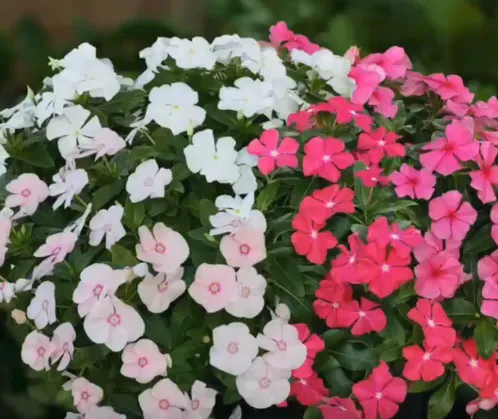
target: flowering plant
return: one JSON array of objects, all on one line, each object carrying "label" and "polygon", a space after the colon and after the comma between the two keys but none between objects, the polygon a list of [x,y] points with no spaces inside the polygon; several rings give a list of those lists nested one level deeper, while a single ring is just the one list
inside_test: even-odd
[{"label": "flowering plant", "polygon": [[160,38],[140,54],[148,68],[135,80],[118,75],[108,60],[98,58],[94,47],[84,43],[61,59],[49,61],[57,72],[36,95],[30,91],[19,105],[1,112],[4,210],[0,213],[1,299],[12,312],[22,342],[21,359],[35,371],[38,382],[69,410],[67,418],[209,418],[217,402],[234,405],[242,399],[253,408],[284,407],[290,399],[308,407],[305,417],[391,419],[409,392],[432,391],[428,412],[431,419],[444,418],[453,406],[457,387],[467,385],[477,396],[468,406],[469,414],[498,404],[498,371],[496,361],[498,305],[498,229],[498,209],[494,187],[498,185],[497,100],[473,103],[473,96],[458,76],[416,74],[404,49],[397,47],[361,58],[357,47],[338,57],[278,23],[270,29],[270,45],[234,35],[222,36],[209,43],[203,39]]}]

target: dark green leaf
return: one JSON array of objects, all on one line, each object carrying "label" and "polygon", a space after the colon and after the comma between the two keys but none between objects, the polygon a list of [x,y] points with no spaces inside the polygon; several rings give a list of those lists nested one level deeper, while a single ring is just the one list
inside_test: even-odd
[{"label": "dark green leaf", "polygon": [[138,403],[138,398],[128,394],[113,394],[110,399],[111,404],[116,411],[123,414],[140,415],[142,412]]},{"label": "dark green leaf", "polygon": [[348,397],[351,393],[353,383],[347,376],[341,367],[336,369],[332,369],[322,373],[322,375],[326,382],[331,394],[340,397]]},{"label": "dark green leaf", "polygon": [[200,201],[200,205],[199,209],[200,213],[200,219],[201,223],[205,226],[211,226],[209,219],[210,216],[215,215],[218,211],[214,203],[211,201],[207,199],[201,199]]},{"label": "dark green leaf", "polygon": [[403,346],[391,341],[384,341],[376,347],[377,352],[379,353],[380,359],[386,362],[391,362],[402,358],[402,352]]},{"label": "dark green leaf", "polygon": [[378,364],[378,358],[374,351],[369,348],[359,348],[347,343],[338,349],[330,350],[330,351],[338,361],[342,367],[351,371],[362,371],[374,369]]},{"label": "dark green leaf", "polygon": [[451,374],[446,380],[442,387],[432,395],[429,401],[428,419],[445,419],[453,407],[455,400],[456,387],[457,387],[455,374]]},{"label": "dark green leaf", "polygon": [[494,353],[496,349],[498,338],[498,330],[495,325],[489,323],[485,321],[481,321],[474,330],[473,337],[477,344],[479,353],[483,358],[487,359],[491,357]]},{"label": "dark green leaf", "polygon": [[311,406],[307,408],[303,417],[303,419],[320,419],[323,417],[322,414],[319,409],[315,406]]},{"label": "dark green leaf", "polygon": [[99,189],[94,193],[92,203],[94,211],[97,211],[110,201],[122,191],[124,187],[124,180],[119,179],[114,182],[110,184],[104,186]]},{"label": "dark green leaf", "polygon": [[112,256],[112,264],[119,265],[123,267],[131,267],[137,265],[139,261],[135,257],[131,251],[119,245],[113,245],[111,250]]},{"label": "dark green leaf", "polygon": [[153,341],[158,344],[163,345],[167,350],[171,349],[171,340],[169,336],[168,328],[160,316],[156,315],[149,317],[145,319],[145,335]]},{"label": "dark green leaf", "polygon": [[[206,111],[208,117],[228,127],[235,127],[237,124],[237,120],[231,116],[230,112],[219,110],[216,104],[208,104],[203,107]],[[231,115],[235,116],[235,112]]]},{"label": "dark green leaf", "polygon": [[234,404],[240,401],[241,400],[241,396],[239,394],[236,389],[229,388],[224,391],[223,398],[223,402],[225,405],[229,405]]},{"label": "dark green leaf", "polygon": [[30,164],[37,167],[46,168],[51,168],[55,166],[54,160],[52,158],[47,149],[47,144],[39,143],[35,143],[23,149],[19,149],[5,146],[12,159],[20,160]]},{"label": "dark green leaf", "polygon": [[275,200],[279,191],[280,183],[274,182],[268,185],[260,191],[257,198],[256,205],[257,209],[263,212],[269,209],[271,205]]},{"label": "dark green leaf", "polygon": [[462,254],[464,255],[480,253],[481,252],[496,248],[496,245],[493,240],[491,236],[491,222],[478,229],[467,241],[466,239]]},{"label": "dark green leaf", "polygon": [[[356,200],[357,204],[360,208],[364,210],[368,205],[368,197],[370,192],[370,188],[365,187],[362,181],[359,177],[355,177],[355,183],[354,187]],[[362,162],[356,162],[353,168],[353,172],[355,173],[362,170],[366,170],[366,165]]]},{"label": "dark green leaf", "polygon": [[445,377],[444,375],[433,381],[425,382],[427,381],[418,381],[408,385],[408,392],[411,393],[422,393],[433,389],[439,386],[444,381]]},{"label": "dark green leaf", "polygon": [[184,180],[192,174],[192,172],[190,171],[185,163],[179,162],[174,165],[171,169],[172,173],[172,179],[175,181],[180,181]]},{"label": "dark green leaf", "polygon": [[477,309],[471,302],[464,299],[458,298],[453,299],[444,301],[442,304],[448,316],[450,317],[452,321],[458,324],[467,324],[472,323],[477,321],[480,316]]},{"label": "dark green leaf", "polygon": [[130,229],[134,231],[138,229],[142,224],[142,222],[145,217],[145,206],[144,202],[133,203],[132,204],[128,197],[126,201],[124,211],[124,222],[126,226]]},{"label": "dark green leaf", "polygon": [[324,341],[327,348],[332,349],[336,347],[346,340],[347,336],[346,332],[344,330],[336,329],[330,329],[321,335],[321,337]]},{"label": "dark green leaf", "polygon": [[305,296],[305,290],[302,277],[301,277],[298,266],[295,260],[290,258],[275,258],[269,261],[270,267],[269,271],[271,279],[296,297],[301,298]]}]

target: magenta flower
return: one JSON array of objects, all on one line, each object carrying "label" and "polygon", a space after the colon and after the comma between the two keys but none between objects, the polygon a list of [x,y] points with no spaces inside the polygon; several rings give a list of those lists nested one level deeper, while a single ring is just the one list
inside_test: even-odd
[{"label": "magenta flower", "polygon": [[362,61],[362,63],[371,64],[375,64],[381,67],[384,71],[388,79],[399,79],[404,78],[408,70],[412,68],[412,64],[411,61],[403,48],[397,46],[393,46],[383,53],[372,54],[366,57]]},{"label": "magenta flower", "polygon": [[392,157],[401,156],[405,156],[405,150],[404,146],[396,142],[396,141],[402,137],[393,132],[388,132],[383,126],[369,133],[364,133],[360,134],[358,142],[358,148],[362,150],[368,150],[368,154],[370,155],[372,161],[380,162],[380,160],[386,156]]},{"label": "magenta flower", "polygon": [[403,376],[409,380],[414,381],[422,380],[427,382],[429,381],[433,381],[443,375],[445,371],[444,364],[449,364],[452,360],[452,351],[451,347],[443,346],[430,347],[425,341],[423,349],[416,345],[408,346],[403,349],[403,356],[407,361],[404,367]]},{"label": "magenta flower", "polygon": [[424,170],[417,170],[405,163],[401,166],[400,171],[393,171],[388,179],[396,186],[395,191],[398,197],[408,196],[412,199],[420,199],[429,200],[432,196],[434,192],[436,182],[436,178],[430,171]]},{"label": "magenta flower", "polygon": [[475,159],[480,169],[472,171],[469,175],[471,178],[471,187],[478,191],[478,198],[484,203],[492,202],[496,200],[496,196],[493,187],[498,185],[498,167],[495,163],[496,158],[498,155],[498,149],[490,143],[481,143],[480,152]]}]

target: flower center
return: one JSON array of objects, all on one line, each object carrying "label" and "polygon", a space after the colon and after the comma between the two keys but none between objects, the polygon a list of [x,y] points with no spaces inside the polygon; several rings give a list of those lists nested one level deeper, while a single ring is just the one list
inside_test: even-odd
[{"label": "flower center", "polygon": [[272,150],[270,153],[271,156],[275,158],[279,155],[279,152],[276,150]]},{"label": "flower center", "polygon": [[333,308],[338,309],[339,308],[339,304],[336,302],[332,304]]},{"label": "flower center", "polygon": [[158,290],[161,292],[163,292],[167,290],[168,289],[168,285],[167,281],[165,281],[161,282],[158,286]]},{"label": "flower center", "polygon": [[426,353],[423,355],[423,359],[426,361],[430,360],[431,356],[431,354],[430,353]]},{"label": "flower center", "polygon": [[277,346],[278,350],[282,351],[286,351],[287,349],[287,343],[285,341],[281,340],[277,342]]},{"label": "flower center", "polygon": [[154,178],[153,177],[149,177],[144,180],[144,184],[146,187],[150,187],[153,186],[154,182]]},{"label": "flower center", "polygon": [[419,182],[418,183],[418,178],[414,177],[410,177],[412,178],[408,178],[408,182],[412,187],[417,186]]},{"label": "flower center", "polygon": [[435,278],[439,278],[441,276],[442,272],[441,268],[439,267],[433,267],[432,272],[432,276]]},{"label": "flower center", "polygon": [[383,272],[389,272],[390,268],[391,267],[387,264],[383,264],[381,268]]},{"label": "flower center", "polygon": [[432,328],[436,327],[435,326],[435,322],[431,319],[429,319],[428,322],[428,326]]},{"label": "flower center", "polygon": [[48,309],[49,305],[49,304],[48,300],[44,300],[42,304],[42,308],[46,311]]},{"label": "flower center", "polygon": [[112,224],[108,223],[110,224],[105,224],[104,228],[106,232],[111,232],[112,228]]},{"label": "flower center", "polygon": [[391,238],[394,240],[399,240],[399,238],[400,238],[398,234],[393,234],[395,233],[391,234]]},{"label": "flower center", "polygon": [[199,400],[195,399],[193,401],[192,399],[191,406],[192,410],[196,410],[200,407],[200,403]]},{"label": "flower center", "polygon": [[65,343],[63,346],[63,350],[66,351],[68,351],[69,347],[68,348],[68,343]]},{"label": "flower center", "polygon": [[450,220],[454,220],[457,216],[456,212],[455,211],[451,211],[447,213],[449,214],[447,215]]},{"label": "flower center", "polygon": [[166,399],[161,399],[159,402],[159,408],[162,410],[168,410],[170,407],[171,406],[168,400]]},{"label": "flower center", "polygon": [[448,142],[448,144],[447,142],[443,148],[443,151],[446,153],[451,153],[453,152],[455,148],[454,145]]},{"label": "flower center", "polygon": [[327,208],[331,208],[336,204],[332,201],[328,201],[327,203],[326,201],[325,207]]},{"label": "flower center", "polygon": [[470,366],[473,368],[477,368],[478,366],[478,361],[475,359],[471,359],[470,362]]},{"label": "flower center", "polygon": [[31,191],[29,189],[25,189],[21,191],[21,195],[26,198],[30,196],[31,195]]},{"label": "flower center", "polygon": [[247,298],[249,297],[251,292],[250,287],[244,286],[242,289],[242,296],[243,298]]},{"label": "flower center", "polygon": [[380,140],[379,142],[378,140],[378,145],[381,147],[385,146],[385,144],[386,144],[384,140]]},{"label": "flower center", "polygon": [[366,313],[362,311],[358,311],[360,312],[358,313],[360,317],[365,317],[366,315]]},{"label": "flower center", "polygon": [[221,287],[219,283],[215,282],[214,282],[210,284],[208,288],[209,292],[214,295],[218,294],[221,290]]},{"label": "flower center", "polygon": [[88,400],[89,398],[89,393],[86,391],[84,391],[83,393],[82,391],[81,398],[84,400]]},{"label": "flower center", "polygon": [[242,244],[241,246],[240,244],[239,250],[242,255],[248,255],[250,252],[250,246],[246,244]]},{"label": "flower center", "polygon": [[119,325],[121,323],[121,319],[119,315],[114,313],[109,316],[108,315],[107,321],[110,325],[114,327]]},{"label": "flower center", "polygon": [[61,249],[61,247],[57,247],[53,249],[51,254],[53,255],[51,256],[56,256],[60,253]]},{"label": "flower center", "polygon": [[330,160],[330,155],[324,155],[322,158],[323,161],[325,162],[329,162]]},{"label": "flower center", "polygon": [[102,292],[103,288],[104,287],[100,284],[93,289],[93,293],[96,298],[99,298]]},{"label": "flower center", "polygon": [[146,366],[147,364],[148,366],[148,361],[146,357],[142,357],[138,359],[138,365],[142,368]]},{"label": "flower center", "polygon": [[383,396],[381,392],[377,392],[375,395],[375,399],[376,398],[380,400]]},{"label": "flower center", "polygon": [[154,247],[155,252],[160,254],[164,254],[166,250],[166,247],[161,243],[156,243],[155,248]]},{"label": "flower center", "polygon": [[231,354],[235,354],[238,353],[239,349],[239,344],[236,342],[230,342],[227,347],[227,351]]},{"label": "flower center", "polygon": [[45,348],[41,347],[40,346],[37,350],[37,352],[38,356],[43,357],[46,351]]},{"label": "flower center", "polygon": [[317,239],[318,235],[318,232],[316,230],[312,230],[310,235],[312,239]]},{"label": "flower center", "polygon": [[265,389],[269,388],[271,384],[271,380],[267,377],[263,377],[263,378],[259,380],[259,386],[261,389]]},{"label": "flower center", "polygon": [[351,256],[349,259],[349,264],[354,264],[356,260],[356,257],[355,256]]}]

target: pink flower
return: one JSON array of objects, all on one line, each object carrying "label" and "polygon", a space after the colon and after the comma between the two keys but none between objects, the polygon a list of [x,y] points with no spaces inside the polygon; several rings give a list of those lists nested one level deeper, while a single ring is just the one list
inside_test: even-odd
[{"label": "pink flower", "polygon": [[322,414],[324,419],[361,419],[363,416],[362,412],[358,410],[353,400],[346,398],[342,398],[334,397],[328,399],[325,404],[323,404],[318,407]]},{"label": "pink flower", "polygon": [[389,132],[383,127],[381,127],[369,133],[364,133],[360,134],[358,142],[358,149],[367,150],[371,157],[372,161],[379,161],[387,155],[388,157],[404,156],[405,152],[404,146],[395,141],[402,137],[393,132]]},{"label": "pink flower", "polygon": [[349,250],[343,245],[339,245],[338,248],[342,253],[331,262],[332,267],[329,274],[331,279],[339,283],[362,284],[368,282],[369,278],[369,271],[375,267],[369,259],[364,257],[366,247],[359,236],[355,234],[351,234],[348,238]]},{"label": "pink flower", "polygon": [[203,263],[197,269],[194,282],[189,287],[188,291],[191,297],[199,304],[203,306],[208,313],[212,313],[221,310],[238,298],[238,286],[236,280],[235,270],[231,267],[226,265],[212,265]]},{"label": "pink flower", "polygon": [[491,235],[496,244],[498,244],[498,204],[495,204],[492,208],[490,212],[490,217],[493,224],[492,226]]},{"label": "pink flower", "polygon": [[[477,406],[474,409],[474,413],[480,409],[485,410],[490,410],[494,408],[498,403],[498,374],[495,372],[494,376],[488,380],[485,386],[480,389],[479,394],[480,398],[473,402],[478,402]],[[469,412],[468,408],[466,412]]]},{"label": "pink flower", "polygon": [[314,301],[313,306],[315,312],[318,317],[324,319],[329,328],[342,328],[349,327],[349,319],[347,309],[348,304],[352,303],[352,288],[346,284],[340,284],[330,280],[323,280],[315,293],[317,300]]},{"label": "pink flower", "polygon": [[340,179],[341,173],[340,171],[354,164],[354,158],[349,152],[345,151],[345,145],[341,140],[332,137],[325,139],[318,137],[314,137],[306,143],[304,148],[305,154],[303,161],[303,172],[305,176],[317,175],[334,183]]},{"label": "pink flower", "polygon": [[365,57],[362,61],[362,63],[371,64],[375,64],[381,67],[385,72],[387,77],[394,80],[404,78],[408,70],[412,68],[412,64],[404,49],[397,46],[393,46],[383,53],[372,54]]},{"label": "pink flower", "polygon": [[184,413],[184,419],[204,419],[210,417],[216,401],[216,396],[217,392],[215,390],[208,388],[204,382],[197,380],[192,384],[191,395],[191,400],[186,392],[185,396],[187,399],[187,405],[186,410]]},{"label": "pink flower", "polygon": [[403,350],[403,357],[407,360],[403,372],[403,376],[409,380],[413,381],[417,381],[421,380],[426,381],[432,381],[438,378],[444,374],[445,368],[443,364],[449,364],[452,360],[452,352],[451,347],[445,346],[439,346],[433,347],[424,343],[424,349],[423,349],[416,345],[405,347]]},{"label": "pink flower", "polygon": [[493,376],[496,362],[496,353],[491,356],[487,361],[478,355],[477,345],[474,340],[468,339],[462,343],[462,348],[456,348],[453,352],[453,361],[456,367],[458,375],[462,381],[469,385],[479,388],[483,388],[487,383],[489,379]]},{"label": "pink flower", "polygon": [[394,98],[395,96],[394,91],[386,87],[379,86],[373,93],[369,99],[368,104],[374,108],[374,111],[382,115],[387,118],[394,118],[398,111],[398,106],[394,102]]},{"label": "pink flower", "polygon": [[122,353],[122,360],[123,364],[120,371],[123,376],[136,379],[137,383],[144,384],[148,383],[158,376],[166,375],[168,364],[166,356],[160,353],[158,346],[152,341],[148,339],[141,339],[135,343],[127,345]]},{"label": "pink flower", "polygon": [[383,168],[379,167],[379,161],[372,161],[371,156],[367,153],[358,156],[358,160],[362,162],[366,165],[366,169],[359,170],[354,173],[354,176],[360,178],[364,186],[369,188],[376,187],[378,183],[384,186],[389,185],[389,180],[387,176],[383,176]]},{"label": "pink flower", "polygon": [[319,45],[310,42],[308,38],[302,35],[295,35],[294,32],[290,31],[287,26],[286,23],[281,21],[274,25],[270,27],[270,40],[271,44],[277,47],[283,44],[290,52],[294,49],[302,50],[308,54],[312,54],[320,49]]},{"label": "pink flower", "polygon": [[159,273],[155,276],[147,274],[138,286],[137,290],[141,300],[151,313],[161,313],[167,310],[170,306],[170,304],[180,297],[186,291],[186,284],[182,279],[184,271],[184,268],[179,268],[179,270],[172,274]]},{"label": "pink flower", "polygon": [[380,298],[384,298],[391,294],[402,285],[410,281],[413,277],[413,271],[409,268],[410,262],[410,257],[402,257],[392,248],[388,249],[386,246],[382,246],[375,243],[370,243],[367,248],[365,256],[373,262],[373,267],[367,280],[369,284],[369,290],[375,295]]},{"label": "pink flower", "polygon": [[52,365],[53,364],[60,360],[61,360],[57,368],[58,371],[62,371],[66,369],[73,356],[74,350],[74,342],[76,338],[76,333],[71,323],[67,322],[61,324],[54,330],[53,335],[52,343],[54,346],[54,350],[50,356]]},{"label": "pink flower", "polygon": [[429,347],[439,347],[443,346],[452,347],[456,344],[456,332],[452,327],[452,322],[446,314],[440,303],[432,304],[429,300],[419,299],[415,307],[408,312],[408,318],[421,326],[425,336],[425,339]]},{"label": "pink flower", "polygon": [[51,264],[56,264],[63,261],[65,259],[66,255],[72,252],[78,238],[76,234],[72,232],[63,232],[59,233],[53,234],[46,239],[46,243],[39,247],[34,254],[35,257],[45,257],[49,260]]},{"label": "pink flower", "polygon": [[441,111],[449,113],[459,117],[460,118],[464,117],[469,111],[470,110],[470,106],[468,104],[464,104],[456,102],[450,99],[449,98],[444,106]]},{"label": "pink flower", "polygon": [[479,151],[479,143],[473,139],[472,134],[466,126],[460,122],[454,121],[446,127],[445,132],[446,137],[439,138],[424,146],[422,150],[429,151],[420,155],[420,161],[423,167],[429,171],[435,171],[445,176],[449,175],[457,171],[462,167],[460,162],[473,160]]},{"label": "pink flower", "polygon": [[351,101],[354,104],[364,105],[371,97],[375,90],[385,78],[385,73],[383,74],[375,69],[374,67],[356,66],[350,70],[349,77],[355,81],[357,87],[353,93]]},{"label": "pink flower", "polygon": [[11,194],[6,198],[5,205],[7,208],[20,207],[20,211],[18,216],[30,215],[34,214],[37,209],[39,204],[43,202],[49,195],[49,189],[46,183],[41,180],[37,175],[30,173],[24,173],[17,178],[6,185],[6,190]]},{"label": "pink flower", "polygon": [[367,240],[370,242],[375,242],[382,246],[386,246],[390,244],[396,251],[399,256],[403,258],[409,257],[413,249],[424,241],[419,230],[415,229],[414,227],[410,227],[404,230],[400,229],[397,223],[393,223],[390,227],[386,217],[378,217],[368,228],[368,233]]},{"label": "pink flower", "polygon": [[471,205],[467,202],[462,202],[463,197],[461,193],[457,191],[449,191],[437,198],[434,198],[429,204],[429,215],[432,220],[431,231],[438,239],[450,239],[460,241],[464,239],[470,228],[477,219],[477,213]]},{"label": "pink flower", "polygon": [[342,213],[351,214],[355,212],[353,201],[354,199],[354,191],[348,188],[342,188],[338,185],[332,185],[322,189],[314,191],[312,196],[305,197],[300,207],[300,212],[306,213],[306,216],[319,223],[324,222],[337,213]]},{"label": "pink flower", "polygon": [[225,235],[220,242],[220,251],[225,258],[228,265],[240,268],[247,268],[257,264],[266,258],[266,250],[264,233],[257,229],[253,229],[249,227],[241,227],[232,235]]},{"label": "pink flower", "polygon": [[137,258],[142,261],[153,264],[154,270],[169,274],[176,272],[189,256],[189,247],[182,235],[166,226],[162,223],[156,223],[153,228],[152,232],[145,226],[141,226],[138,231],[141,243],[136,245]]},{"label": "pink flower", "polygon": [[90,382],[83,377],[77,377],[71,384],[70,388],[72,393],[73,399],[74,404],[77,410],[81,413],[87,413],[90,409],[98,404],[103,398],[104,393],[102,389],[98,386]]},{"label": "pink flower", "polygon": [[48,370],[50,369],[49,360],[51,355],[55,349],[55,345],[51,343],[49,338],[35,330],[27,335],[22,345],[21,354],[22,361],[36,371]]},{"label": "pink flower", "polygon": [[407,392],[407,385],[405,381],[400,378],[394,377],[390,374],[388,365],[382,360],[380,366],[374,369],[368,379],[356,383],[353,387],[353,393],[359,401],[365,413],[365,419],[375,419],[379,416],[383,419],[390,419],[394,417],[398,411],[399,407],[398,405],[405,400]]},{"label": "pink flower", "polygon": [[498,166],[494,164],[498,153],[498,149],[490,143],[482,143],[480,149],[480,154],[475,158],[480,170],[473,170],[469,175],[471,178],[471,187],[478,191],[478,198],[484,203],[492,202],[496,200],[496,196],[493,187],[498,185]]},{"label": "pink flower", "polygon": [[279,143],[279,135],[278,131],[274,129],[264,131],[260,139],[255,139],[250,142],[247,149],[249,154],[254,155],[259,157],[258,162],[258,167],[262,174],[267,175],[276,169],[276,167],[285,167],[296,168],[298,165],[296,154],[299,148],[299,144],[295,139],[288,137],[283,138]]},{"label": "pink flower", "polygon": [[334,248],[337,244],[337,240],[330,231],[319,231],[324,227],[324,223],[319,223],[315,222],[309,217],[303,213],[299,212],[293,220],[292,223],[293,228],[298,230],[291,235],[291,241],[297,254],[304,256],[312,263],[320,265],[324,263],[329,249]]},{"label": "pink flower", "polygon": [[407,71],[406,76],[404,83],[401,88],[401,93],[405,96],[422,96],[426,94],[428,90],[428,86],[426,82],[425,76],[419,73],[411,71]]},{"label": "pink flower", "polygon": [[301,379],[306,379],[313,375],[313,364],[317,354],[325,349],[324,341],[316,334],[311,334],[307,324],[302,323],[292,325],[297,329],[299,340],[306,346],[307,352],[306,360],[302,366],[292,371],[292,376]]},{"label": "pink flower", "polygon": [[498,319],[498,251],[494,251],[492,254],[484,257],[478,262],[478,272],[479,278],[485,282],[482,292],[483,300],[481,307],[481,312],[485,315]]},{"label": "pink flower", "polygon": [[289,115],[287,119],[287,126],[291,127],[301,133],[308,130],[312,128],[313,124],[312,117],[312,113],[305,111],[299,111]]},{"label": "pink flower", "polygon": [[319,378],[317,374],[313,372],[311,376],[304,379],[294,381],[291,387],[290,396],[295,396],[297,400],[301,405],[306,406],[316,405],[325,400],[329,394],[329,390],[324,385],[322,379]]},{"label": "pink flower", "polygon": [[439,253],[426,259],[414,268],[416,278],[415,285],[415,290],[418,295],[425,298],[432,299],[443,297],[444,298],[452,298],[457,289],[461,278],[463,274],[463,267],[457,259],[446,253]]},{"label": "pink flower", "polygon": [[457,102],[469,103],[473,101],[474,96],[464,85],[461,77],[454,75],[445,76],[444,74],[439,73],[437,74],[433,74],[425,78],[425,82],[444,100],[452,99]]},{"label": "pink flower", "polygon": [[342,96],[337,96],[329,99],[327,103],[318,104],[313,106],[312,110],[316,113],[322,111],[332,113],[336,113],[336,122],[339,124],[348,124],[353,121],[357,127],[365,131],[370,132],[373,121],[372,117],[364,113],[364,105],[354,104],[350,102]]},{"label": "pink flower", "polygon": [[434,192],[436,181],[436,177],[430,172],[426,170],[417,170],[405,163],[403,163],[399,171],[392,172],[388,179],[396,186],[395,191],[398,197],[408,196],[413,199],[420,199],[429,200],[432,196]]},{"label": "pink flower", "polygon": [[355,301],[345,307],[346,315],[350,324],[348,326],[352,326],[351,333],[354,336],[358,336],[373,332],[379,332],[385,329],[387,322],[387,318],[379,305],[362,297],[361,300],[361,304]]},{"label": "pink flower", "polygon": [[157,382],[153,387],[146,390],[141,393],[138,398],[140,406],[142,410],[144,419],[181,419],[183,415],[182,409],[186,409],[188,402],[186,397],[181,391],[176,384],[169,379],[165,378]]},{"label": "pink flower", "polygon": [[[126,419],[125,415],[115,412],[113,408],[109,406],[92,406],[87,412],[84,419]],[[70,419],[69,417],[65,419]],[[80,418],[75,418],[78,419]]]},{"label": "pink flower", "polygon": [[449,239],[444,241],[439,239],[429,230],[424,237],[424,241],[418,245],[413,249],[413,253],[417,261],[420,263],[428,258],[444,251],[454,258],[458,260],[459,258],[462,241]]},{"label": "pink flower", "polygon": [[492,97],[488,99],[488,102],[478,101],[472,106],[472,112],[475,117],[483,117],[493,119],[498,118],[498,100],[496,96],[492,96]]},{"label": "pink flower", "polygon": [[80,143],[80,149],[86,150],[81,155],[84,156],[95,154],[95,160],[106,155],[111,156],[115,155],[121,149],[125,148],[126,144],[124,140],[114,131],[108,128],[101,128],[96,134],[92,141],[84,142]]}]

